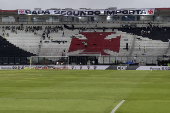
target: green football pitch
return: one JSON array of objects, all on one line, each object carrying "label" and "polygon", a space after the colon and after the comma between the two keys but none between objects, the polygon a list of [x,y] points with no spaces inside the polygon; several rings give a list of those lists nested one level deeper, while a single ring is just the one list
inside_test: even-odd
[{"label": "green football pitch", "polygon": [[126,100],[121,105],[116,111],[115,113],[170,113],[170,71],[117,71],[109,70],[0,70],[0,113],[110,113],[122,100]]}]

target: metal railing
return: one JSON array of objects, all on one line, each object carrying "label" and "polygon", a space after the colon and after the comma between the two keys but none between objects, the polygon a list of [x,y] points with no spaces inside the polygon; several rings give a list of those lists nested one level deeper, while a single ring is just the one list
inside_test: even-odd
[{"label": "metal railing", "polygon": [[168,56],[135,56],[131,57],[127,56],[101,56],[99,62],[98,60],[99,64],[111,64],[115,63],[117,64],[121,63],[125,64],[126,62],[130,61],[134,63],[138,63],[145,62],[147,64],[157,64],[159,60],[160,61],[165,60],[165,61],[169,61],[170,59],[170,57]]},{"label": "metal railing", "polygon": [[[170,56],[136,56],[138,57],[132,56],[134,57],[126,56],[103,56],[97,55],[95,56],[96,55],[92,56],[68,56],[68,60],[69,58],[70,57],[78,57],[73,60],[72,62],[71,58],[69,62],[70,64],[74,62],[75,64],[79,64],[80,62],[82,63],[83,61],[85,65],[88,61],[93,62],[95,61],[96,63],[96,59],[98,63],[96,64],[102,64],[100,65],[109,64],[125,64],[129,61],[134,63],[137,64],[141,63],[142,61],[142,63],[151,64],[157,65],[159,63],[157,62],[165,61],[170,62]],[[29,65],[30,63],[30,57],[0,57],[0,65]],[[84,59],[82,60],[77,60],[79,59]],[[48,57],[50,56],[45,56]],[[89,59],[92,58],[94,59]],[[93,64],[95,63],[91,63]],[[81,57],[83,58],[80,58]]]}]

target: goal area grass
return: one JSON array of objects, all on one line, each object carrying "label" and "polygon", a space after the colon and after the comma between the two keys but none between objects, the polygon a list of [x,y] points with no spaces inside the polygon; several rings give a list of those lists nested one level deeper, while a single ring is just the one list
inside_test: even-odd
[{"label": "goal area grass", "polygon": [[117,109],[115,113],[170,113],[170,71],[151,71],[109,70],[0,70],[0,113],[110,113],[122,100],[126,101]]}]

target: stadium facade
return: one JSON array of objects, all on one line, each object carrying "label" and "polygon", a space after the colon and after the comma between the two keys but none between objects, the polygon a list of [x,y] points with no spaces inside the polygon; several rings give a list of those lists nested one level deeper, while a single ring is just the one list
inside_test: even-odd
[{"label": "stadium facade", "polygon": [[[0,14],[1,24],[61,24],[65,23],[70,24],[94,24],[99,23],[97,24],[104,23],[100,26],[105,26],[108,24],[112,27],[114,26],[119,27],[124,23],[130,23],[139,24],[151,22],[156,23],[162,24],[170,21],[169,14],[168,16],[169,10],[169,8],[158,8],[152,9],[154,8],[132,9],[119,9],[119,10],[114,8],[106,9],[87,9],[83,8],[78,10],[70,9],[72,8],[60,9],[56,9],[54,8],[46,10],[42,10],[39,8],[35,8],[35,10],[26,10],[22,9],[16,10],[0,10]],[[116,24],[118,25],[113,25]]]},{"label": "stadium facade", "polygon": [[[69,56],[69,64],[81,64],[85,65],[89,63],[90,64],[124,64],[129,62],[133,64],[150,65],[168,65],[169,61],[170,49],[168,39],[170,39],[169,27],[170,23],[170,8],[146,8],[134,9],[136,8],[124,9],[111,8],[105,9],[86,9],[88,8],[72,9],[71,8],[61,9],[53,8],[45,10],[41,10],[40,8],[36,8],[33,10],[26,9],[10,10],[0,10],[0,31],[2,35],[0,39],[0,49],[1,53],[0,58],[0,65],[25,65],[30,63],[30,56],[45,56],[43,60],[47,62],[47,56],[51,57],[54,56]],[[38,58],[38,64],[43,58]]]}]

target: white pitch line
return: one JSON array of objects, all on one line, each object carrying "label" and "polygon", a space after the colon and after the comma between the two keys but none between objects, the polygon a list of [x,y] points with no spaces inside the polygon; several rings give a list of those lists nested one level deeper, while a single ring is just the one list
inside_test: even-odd
[{"label": "white pitch line", "polygon": [[122,104],[126,101],[124,100],[122,100],[111,112],[111,113],[115,113],[115,112],[121,105]]}]

